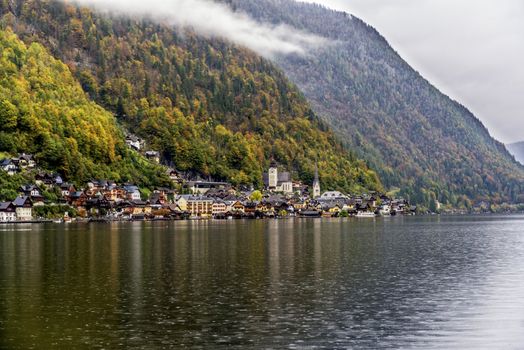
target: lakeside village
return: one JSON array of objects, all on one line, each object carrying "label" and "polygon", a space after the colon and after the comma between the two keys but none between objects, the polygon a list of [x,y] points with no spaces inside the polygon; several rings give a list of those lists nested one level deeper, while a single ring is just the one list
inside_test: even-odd
[{"label": "lakeside village", "polygon": [[[90,180],[81,189],[65,181],[60,175],[46,172],[39,168],[33,156],[28,154],[21,154],[12,158],[0,159],[0,176],[9,176],[30,171],[35,175],[35,182],[20,186],[18,197],[9,202],[0,202],[0,223],[95,221],[129,221],[152,220],[273,218],[296,217],[353,217],[372,218],[378,216],[413,215],[417,214],[417,207],[409,204],[407,200],[373,192],[369,193],[348,195],[337,191],[327,191],[322,193],[318,170],[316,170],[313,183],[309,185],[293,180],[290,173],[282,170],[275,162],[271,162],[269,169],[264,175],[264,189],[260,191],[246,188],[235,188],[229,183],[195,179],[166,166],[166,171],[173,184],[173,188],[157,188],[152,191],[143,191],[132,183],[119,184],[108,180]],[[160,154],[156,151],[144,151],[145,142],[134,135],[127,135],[126,142],[130,148],[142,154],[150,161],[160,165]],[[469,212],[474,213],[488,213],[494,211],[490,203],[480,202]],[[499,208],[498,212],[515,212],[515,207]],[[454,210],[447,214],[468,214]],[[53,199],[49,199],[48,193],[53,193]],[[441,209],[437,202],[437,211]]]},{"label": "lakeside village", "polygon": [[[260,191],[246,188],[234,188],[230,183],[194,179],[166,166],[166,171],[173,184],[173,188],[157,188],[148,194],[132,183],[119,184],[109,180],[90,180],[81,189],[65,181],[60,175],[46,172],[39,168],[37,163],[32,155],[22,154],[12,158],[0,159],[0,176],[9,176],[30,171],[35,174],[35,182],[19,187],[19,196],[8,202],[0,202],[0,223],[57,222],[86,221],[132,221],[155,220],[272,218],[297,217],[348,217],[371,218],[379,216],[412,215],[417,214],[417,207],[409,204],[407,200],[373,192],[362,194],[346,194],[336,191],[327,191],[322,193],[318,170],[316,170],[313,183],[309,185],[293,180],[290,173],[282,170],[275,162],[271,162],[269,169],[264,175],[264,189]],[[156,151],[143,151],[145,142],[134,135],[129,135],[125,141],[130,148],[143,154],[149,161],[160,164],[160,154]],[[493,211],[489,203],[481,202],[471,210],[471,213],[484,213]],[[449,214],[466,214],[466,212],[453,211]],[[53,200],[49,199],[48,193],[53,193]],[[512,212],[514,208],[506,208],[505,211]]]},{"label": "lakeside village", "polygon": [[[165,168],[172,181],[187,194],[179,194],[172,188],[157,188],[146,198],[137,186],[129,183],[121,184],[106,180],[91,180],[82,188],[78,188],[64,180],[60,175],[44,172],[40,170],[32,155],[22,154],[17,157],[0,160],[0,176],[11,176],[22,172],[31,171],[36,173],[35,182],[19,187],[19,196],[11,201],[0,203],[0,223],[33,222],[108,221],[211,219],[273,218],[292,217],[368,217],[398,215],[413,215],[416,211],[416,207],[410,205],[406,200],[393,198],[375,193],[356,195],[346,195],[337,191],[328,191],[321,193],[320,179],[317,170],[313,183],[309,186],[293,180],[289,172],[281,171],[276,163],[272,162],[264,177],[265,189],[261,191],[250,189],[236,189],[230,183],[188,179],[174,169]],[[160,163],[159,152],[148,151],[143,153],[151,162]],[[128,145],[136,150],[140,150],[140,145],[135,138],[128,138]],[[51,201],[45,197],[45,193],[55,193],[58,200]]]}]

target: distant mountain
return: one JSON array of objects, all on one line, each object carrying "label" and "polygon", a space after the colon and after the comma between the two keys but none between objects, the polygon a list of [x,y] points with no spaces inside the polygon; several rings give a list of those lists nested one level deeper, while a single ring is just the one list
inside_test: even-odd
[{"label": "distant mountain", "polygon": [[524,142],[520,142],[516,143],[510,144],[506,146],[508,150],[515,158],[518,161],[522,164],[524,164]]},{"label": "distant mountain", "polygon": [[322,48],[312,50],[306,57],[290,55],[273,59],[301,89],[312,104],[314,110],[330,123],[346,143],[378,171],[386,187],[402,187],[402,192],[418,203],[427,203],[433,197],[453,205],[468,205],[474,200],[517,201],[524,190],[524,167],[516,162],[501,143],[492,138],[482,123],[466,108],[443,94],[406,63],[376,30],[358,18],[345,13],[333,11],[317,5],[285,0],[223,0],[238,11],[246,12],[261,21],[287,25],[325,37],[329,40]]},{"label": "distant mountain", "polygon": [[[114,17],[75,6],[70,3],[50,0],[0,0],[0,26],[12,28],[25,43],[37,42],[44,46],[57,58],[65,62],[90,98],[116,115],[119,123],[147,140],[153,149],[160,151],[164,161],[180,170],[219,180],[227,180],[236,185],[262,185],[262,174],[272,159],[292,172],[295,178],[311,184],[313,177],[317,160],[323,187],[351,191],[382,188],[377,175],[345,148],[329,129],[328,125],[317,117],[301,93],[275,65],[250,51],[220,40],[205,39],[189,31],[181,32],[168,26],[122,17]],[[104,155],[102,144],[93,147]],[[114,133],[109,129],[100,136]],[[65,132],[63,137],[74,137]],[[86,128],[91,126],[86,119]]]}]

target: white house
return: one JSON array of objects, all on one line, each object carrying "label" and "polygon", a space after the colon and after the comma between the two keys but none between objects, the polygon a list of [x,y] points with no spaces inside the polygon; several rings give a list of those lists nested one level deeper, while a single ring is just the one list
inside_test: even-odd
[{"label": "white house", "polygon": [[324,192],[320,197],[320,199],[326,200],[343,199],[349,199],[349,197],[345,195],[338,191],[326,191],[328,192]]},{"label": "white house", "polygon": [[33,155],[23,153],[21,154],[15,159],[18,163],[19,168],[24,169],[29,168],[27,169],[32,169],[36,167],[36,163],[34,159]]},{"label": "white house", "polygon": [[212,214],[213,216],[222,215],[226,214],[228,211],[228,205],[223,201],[215,201],[212,206]]},{"label": "white house", "polygon": [[16,209],[16,216],[17,220],[22,221],[28,221],[32,220],[32,209],[33,205],[31,199],[27,196],[21,196],[16,198],[13,202],[13,204]]},{"label": "white house", "polygon": [[11,202],[1,202],[0,205],[0,222],[11,222],[16,221],[16,209],[13,203]]},{"label": "white house", "polygon": [[60,187],[62,197],[66,198],[71,196],[72,193],[76,192],[76,191],[75,187],[71,184],[67,183],[63,183]]},{"label": "white house", "polygon": [[126,137],[126,144],[131,148],[137,151],[140,151],[142,148],[143,142],[141,139],[134,135],[130,135]]},{"label": "white house", "polygon": [[44,199],[43,194],[39,187],[35,185],[25,185],[20,187],[19,191],[21,196],[27,196],[31,199],[32,203],[34,206],[39,205],[44,205],[45,197]]},{"label": "white house", "polygon": [[132,201],[140,201],[141,199],[141,194],[138,187],[136,186],[125,186],[124,189],[126,192],[126,194],[127,200]]},{"label": "white house", "polygon": [[14,162],[10,159],[5,159],[1,161],[0,162],[0,169],[1,169],[7,173],[8,175],[12,176],[18,172],[18,168]]}]

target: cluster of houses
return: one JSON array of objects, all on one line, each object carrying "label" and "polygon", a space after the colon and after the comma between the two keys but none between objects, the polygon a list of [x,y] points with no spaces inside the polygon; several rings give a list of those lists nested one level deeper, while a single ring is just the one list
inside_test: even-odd
[{"label": "cluster of houses", "polygon": [[0,202],[0,222],[4,222],[29,221],[33,220],[33,216],[32,211],[33,206],[30,200],[26,197],[20,197],[16,198],[13,202]]},{"label": "cluster of houses", "polygon": [[[349,196],[332,190],[321,194],[318,170],[311,187],[292,180],[289,172],[279,171],[277,164],[272,162],[268,172],[264,174],[265,189],[261,192],[250,189],[236,189],[226,182],[205,181],[201,180],[188,181],[175,170],[169,168],[169,174],[174,183],[183,185],[183,195],[170,188],[156,188],[146,196],[135,184],[118,184],[113,181],[97,180],[88,181],[81,189],[65,181],[60,175],[42,172],[36,174],[34,183],[19,187],[19,196],[11,202],[0,203],[0,222],[24,222],[44,219],[37,217],[35,207],[62,206],[73,208],[80,218],[95,220],[137,220],[160,219],[203,219],[212,218],[221,219],[244,218],[270,218],[290,216],[319,217],[392,215],[413,213],[415,209],[402,199],[393,199],[373,193],[365,195]],[[21,169],[35,169],[36,165],[32,156],[24,154],[12,159],[7,159],[2,162],[2,170],[12,175]],[[142,141],[129,137],[129,143],[137,142],[136,146],[140,146]],[[151,154],[152,161],[157,161],[157,154]],[[55,199],[49,200],[49,193],[55,194]]]},{"label": "cluster of houses", "polygon": [[[260,198],[255,199],[252,191],[238,192],[229,186],[211,188],[204,194],[188,194],[178,195],[171,189],[159,188],[152,192],[148,200],[143,200],[139,188],[131,184],[119,185],[109,181],[90,181],[85,189],[78,190],[71,184],[64,183],[56,184],[61,192],[61,198],[58,204],[64,204],[75,208],[81,217],[99,220],[137,220],[160,219],[198,219],[271,218],[291,216],[318,217],[338,217],[344,215],[352,215],[359,216],[359,213],[371,213],[375,215],[396,215],[412,213],[414,209],[404,200],[393,200],[386,196],[370,195],[347,196],[339,192],[326,192],[316,199],[298,194],[289,195],[267,192]],[[43,199],[41,187],[36,184],[20,187],[20,196],[12,202],[0,203],[0,222],[28,221],[41,219],[34,217],[32,209],[37,206],[50,205]]]},{"label": "cluster of houses", "polygon": [[0,162],[0,170],[2,170],[6,173],[11,176],[26,170],[36,169],[36,163],[32,155],[26,154],[21,154],[16,157],[1,159]]},{"label": "cluster of houses", "polygon": [[[415,211],[406,201],[391,199],[386,196],[374,194],[351,196],[332,191],[326,192],[316,198],[298,193],[287,194],[268,191],[258,192],[256,196],[254,191],[238,191],[226,183],[218,183],[198,181],[187,183],[188,189],[192,189],[193,194],[177,194],[174,190],[167,188],[156,188],[145,201],[139,188],[131,184],[119,185],[111,181],[89,181],[84,189],[78,189],[72,184],[62,181],[61,176],[45,174],[38,176],[37,183],[20,187],[20,196],[10,203],[0,203],[0,222],[28,221],[43,219],[33,216],[33,207],[49,205],[66,205],[74,208],[80,217],[98,220],[206,219],[261,218],[271,218],[292,216],[319,217],[360,216],[364,213],[375,215],[394,215],[409,214]],[[47,203],[43,195],[43,189],[49,190],[53,189],[61,195],[57,203]]]}]

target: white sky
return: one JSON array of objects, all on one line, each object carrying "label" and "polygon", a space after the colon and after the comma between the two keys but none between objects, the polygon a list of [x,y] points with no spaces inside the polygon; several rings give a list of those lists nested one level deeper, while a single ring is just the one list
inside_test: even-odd
[{"label": "white sky", "polygon": [[320,3],[329,7],[347,11],[361,18],[379,30],[396,50],[418,71],[444,92],[465,105],[479,117],[498,140],[506,142],[524,141],[524,0],[304,0],[308,2]]}]

